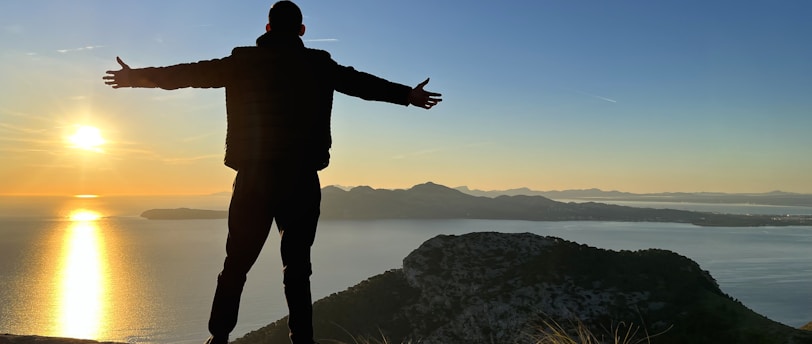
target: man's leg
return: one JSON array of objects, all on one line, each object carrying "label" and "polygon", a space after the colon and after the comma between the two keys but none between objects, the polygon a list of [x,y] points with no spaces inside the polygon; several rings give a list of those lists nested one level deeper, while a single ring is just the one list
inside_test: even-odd
[{"label": "man's leg", "polygon": [[222,342],[234,328],[237,322],[240,298],[246,278],[248,272],[258,257],[269,233],[273,217],[273,210],[270,204],[266,176],[260,168],[240,169],[235,180],[233,193],[230,205],[228,222],[229,232],[226,245],[226,256],[223,269],[219,275],[208,326],[215,342]]},{"label": "man's leg", "polygon": [[301,173],[291,179],[295,180],[293,191],[289,190],[279,205],[279,214],[277,218],[277,225],[279,229],[281,238],[280,250],[283,265],[284,289],[289,311],[288,325],[290,330],[290,339],[293,344],[305,343],[309,344],[313,343],[312,304],[310,289],[311,261],[310,251],[314,241],[319,214],[321,196],[318,176],[315,171]]}]

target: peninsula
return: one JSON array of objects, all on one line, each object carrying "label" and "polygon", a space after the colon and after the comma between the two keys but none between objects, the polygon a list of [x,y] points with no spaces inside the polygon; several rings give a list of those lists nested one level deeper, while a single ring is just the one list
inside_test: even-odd
[{"label": "peninsula", "polygon": [[[371,220],[388,219],[464,219],[550,221],[594,221],[686,223],[702,226],[752,227],[759,226],[812,226],[812,216],[779,214],[769,215],[739,215],[657,208],[641,208],[593,202],[576,203],[555,201],[543,196],[521,195],[503,195],[495,197],[475,196],[452,188],[428,182],[405,190],[375,189],[365,185],[346,190],[333,186],[322,188],[322,206],[321,219]],[[227,217],[227,211],[180,208],[176,209],[155,209],[144,212],[141,216],[148,219],[222,219]]]}]

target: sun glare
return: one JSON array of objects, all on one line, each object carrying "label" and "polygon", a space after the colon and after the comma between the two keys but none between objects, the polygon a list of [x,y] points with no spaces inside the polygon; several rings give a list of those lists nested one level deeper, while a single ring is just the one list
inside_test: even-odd
[{"label": "sun glare", "polygon": [[93,211],[85,210],[77,210],[70,213],[69,217],[71,221],[82,222],[88,222],[98,220],[102,216],[98,213]]},{"label": "sun glare", "polygon": [[98,128],[91,126],[79,125],[76,129],[68,138],[71,147],[86,150],[97,151],[101,151],[100,146],[106,143],[106,140],[102,137],[101,132]]},{"label": "sun glare", "polygon": [[[105,246],[98,225],[93,222],[81,221],[71,225],[65,238],[64,251],[61,261],[59,301],[59,336],[86,339],[97,339],[105,323],[106,312],[105,303],[109,289],[109,283],[106,271]],[[76,211],[75,214],[91,214],[91,211]]]}]

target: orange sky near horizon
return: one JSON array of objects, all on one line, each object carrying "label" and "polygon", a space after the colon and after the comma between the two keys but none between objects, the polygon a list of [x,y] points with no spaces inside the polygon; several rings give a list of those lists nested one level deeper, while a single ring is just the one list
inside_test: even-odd
[{"label": "orange sky near horizon", "polygon": [[[812,83],[812,45],[807,44],[812,23],[808,18],[812,2],[759,2],[729,3],[517,1],[507,6],[491,6],[492,2],[434,2],[419,0],[413,7],[385,1],[348,4],[325,0],[300,1],[307,27],[304,45],[329,51],[336,62],[410,86],[431,77],[426,89],[442,93],[444,101],[432,110],[370,102],[336,93],[332,117],[333,144],[331,165],[320,173],[322,185],[366,186],[398,190],[426,182],[484,190],[500,190],[524,187],[540,191],[596,188],[638,193],[677,192],[753,193],[779,191],[812,194],[812,159],[807,158],[812,142]],[[269,2],[257,0],[230,2],[202,0],[194,3],[157,1],[72,2],[47,0],[0,2],[0,162],[0,195],[199,195],[230,191],[235,172],[222,165],[226,125],[223,89],[112,89],[101,81],[106,70],[118,69],[116,55],[134,68],[166,65],[228,56],[233,47],[251,45],[264,30]],[[366,26],[340,15],[349,9],[367,20]]]}]

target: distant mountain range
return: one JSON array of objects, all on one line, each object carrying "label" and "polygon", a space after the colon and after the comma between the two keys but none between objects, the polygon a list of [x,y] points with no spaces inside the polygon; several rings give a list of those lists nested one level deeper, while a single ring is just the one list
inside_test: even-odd
[{"label": "distant mountain range", "polygon": [[560,191],[535,191],[528,188],[523,188],[495,191],[472,190],[465,186],[454,188],[469,195],[491,197],[524,195],[533,196],[541,196],[557,200],[582,200],[605,201],[634,201],[657,202],[681,202],[704,203],[749,204],[792,206],[805,206],[812,207],[812,194],[805,194],[776,191],[764,193],[726,193],[704,192],[693,193],[675,192],[638,194],[618,191],[605,191],[598,189],[568,190]]},{"label": "distant mountain range", "polygon": [[[666,209],[639,208],[591,202],[569,203],[554,201],[544,196],[518,195],[502,195],[494,197],[476,196],[451,188],[429,182],[404,190],[374,189],[367,186],[355,187],[348,191],[337,187],[329,186],[322,189],[322,219],[489,219],[547,221],[601,221],[690,223],[705,226],[765,226],[812,225],[812,216],[752,215],[742,215],[722,214]],[[142,216],[151,219],[223,218],[228,214],[222,212],[181,208],[177,209],[156,209],[145,212]]]},{"label": "distant mountain range", "polygon": [[[680,192],[646,193],[634,193],[618,191],[606,191],[596,188],[572,190],[536,191],[526,187],[503,190],[491,190],[487,191],[472,189],[466,186],[460,186],[452,188],[473,196],[481,196],[494,198],[500,196],[541,196],[555,200],[572,201],[629,201],[652,202],[681,202],[719,204],[749,204],[787,206],[799,206],[812,207],[812,194],[807,194],[778,191],[762,193]],[[332,185],[327,188],[336,188],[347,191],[357,187],[350,186]],[[212,195],[222,196],[231,194],[230,192],[220,192]],[[366,186],[359,186],[363,188],[369,188]]]},{"label": "distant mountain range", "polygon": [[612,221],[635,222],[664,222],[687,223],[705,226],[722,226],[807,225],[812,224],[812,217],[804,216],[754,215],[739,215],[698,212],[668,209],[639,208],[591,202],[577,203],[566,203],[555,201],[543,196],[516,195],[512,196],[501,195],[496,197],[476,196],[433,183],[424,183],[405,190],[374,189],[366,186],[352,188],[348,191],[335,187],[325,187],[322,192],[322,218],[327,219],[493,219],[543,221]]}]

